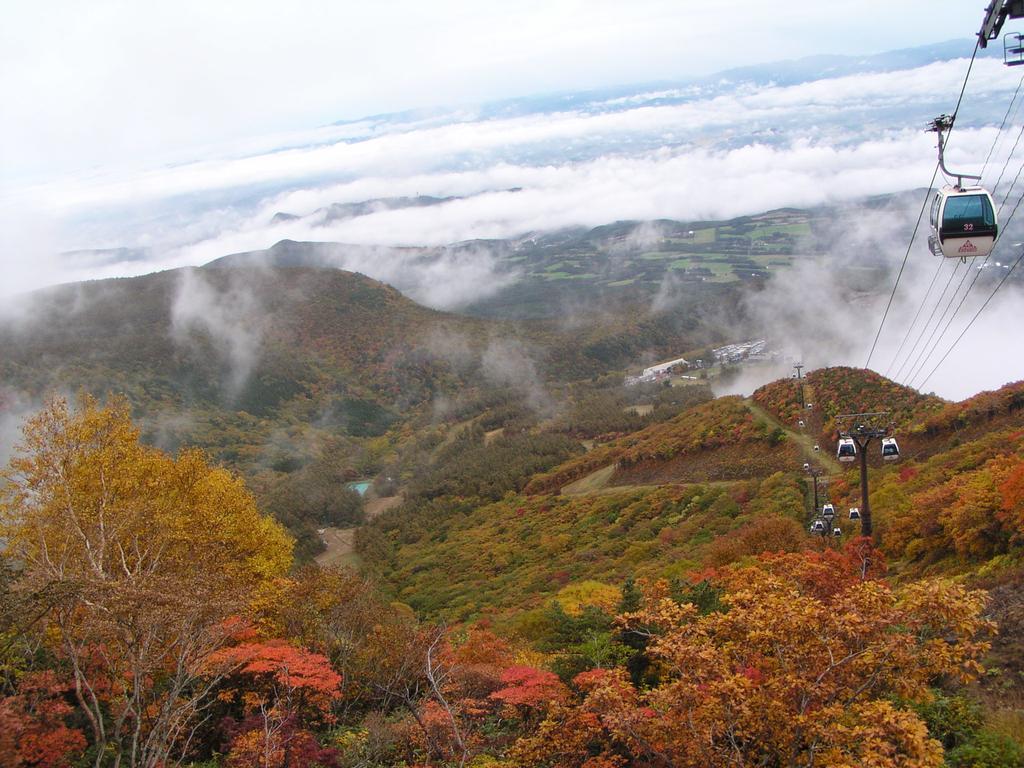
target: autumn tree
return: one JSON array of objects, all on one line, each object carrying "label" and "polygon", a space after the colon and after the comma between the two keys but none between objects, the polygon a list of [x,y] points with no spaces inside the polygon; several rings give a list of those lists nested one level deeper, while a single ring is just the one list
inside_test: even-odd
[{"label": "autumn tree", "polygon": [[103,407],[87,396],[73,412],[63,400],[55,400],[26,424],[21,450],[0,479],[0,532],[20,570],[14,589],[23,593],[59,596],[42,606],[42,638],[68,671],[95,750],[95,764],[155,767],[174,762],[185,751],[213,684],[205,662],[235,631],[233,616],[245,613],[254,597],[286,572],[291,563],[291,542],[278,524],[259,514],[241,479],[210,465],[203,455],[192,450],[173,458],[141,444],[124,399]]},{"label": "autumn tree", "polygon": [[305,647],[327,657],[336,671],[342,676],[343,696],[333,704],[340,713],[379,701],[379,691],[373,688],[381,669],[386,667],[372,647],[381,637],[388,637],[392,633],[401,634],[404,628],[412,629],[410,617],[404,612],[389,605],[371,582],[349,568],[324,568],[313,565],[302,568],[292,577],[274,607],[275,630],[282,636],[295,639]]},{"label": "autumn tree", "polygon": [[674,601],[665,582],[649,586],[643,608],[620,618],[625,627],[649,637],[647,652],[660,673],[660,683],[645,692],[634,687],[623,670],[591,670],[575,678],[581,695],[578,705],[554,709],[535,734],[521,740],[514,751],[518,764],[573,766],[641,764],[691,767],[744,765],[789,766],[873,766],[877,768],[936,768],[942,764],[942,750],[917,714],[892,703],[927,699],[929,682],[940,675],[968,679],[979,671],[977,660],[988,646],[979,636],[991,627],[981,616],[983,596],[942,580],[894,588],[877,579],[861,579],[855,559],[833,553],[777,555],[763,558],[757,566],[729,569],[719,574],[723,609],[701,615],[695,606]]},{"label": "autumn tree", "polygon": [[0,697],[0,763],[11,768],[65,768],[86,746],[85,737],[79,729],[69,725],[69,716],[73,709],[65,699],[71,686],[60,680],[52,670],[27,673],[19,682],[16,694]]},{"label": "autumn tree", "polygon": [[218,694],[221,701],[238,701],[242,718],[229,724],[230,740],[227,763],[234,768],[301,768],[312,765],[327,766],[333,762],[332,752],[319,748],[312,729],[334,721],[331,712],[333,702],[341,696],[341,676],[334,671],[326,657],[282,640],[252,640],[215,651],[208,660],[208,668],[216,678],[226,668],[234,670]]}]

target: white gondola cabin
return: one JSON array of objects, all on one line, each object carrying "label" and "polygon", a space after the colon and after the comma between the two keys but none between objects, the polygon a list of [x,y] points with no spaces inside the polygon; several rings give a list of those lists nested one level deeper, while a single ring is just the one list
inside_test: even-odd
[{"label": "white gondola cabin", "polygon": [[971,187],[947,186],[938,191],[932,203],[930,218],[932,233],[929,238],[929,247],[935,255],[950,258],[986,257],[991,253],[998,235],[998,223],[991,195],[983,187]]},{"label": "white gondola cabin", "polygon": [[810,530],[813,533],[821,533],[825,531],[825,526],[822,520],[814,520],[811,525]]},{"label": "white gondola cabin", "polygon": [[842,535],[842,529],[839,527],[834,527],[832,532],[833,536],[834,536],[838,537]]},{"label": "white gondola cabin", "polygon": [[821,516],[826,520],[830,520],[835,518],[835,512],[834,505],[830,503],[827,503],[823,505]]},{"label": "white gondola cabin", "polygon": [[896,439],[891,437],[883,438],[881,446],[882,458],[886,461],[894,461],[900,459],[900,451]]},{"label": "white gondola cabin", "polygon": [[849,438],[841,438],[838,443],[837,454],[837,459],[841,462],[851,462],[855,460],[856,456],[856,445],[853,439]]},{"label": "white gondola cabin", "polygon": [[861,519],[860,511],[858,507],[854,507],[849,509],[849,520],[857,520]]}]

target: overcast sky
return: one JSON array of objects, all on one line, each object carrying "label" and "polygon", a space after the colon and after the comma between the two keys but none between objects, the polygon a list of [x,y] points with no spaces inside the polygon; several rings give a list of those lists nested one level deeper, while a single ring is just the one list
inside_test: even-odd
[{"label": "overcast sky", "polygon": [[266,3],[255,0],[179,0],[175,2],[2,0],[3,22],[0,28],[0,181],[6,188],[86,169],[146,165],[199,158],[208,146],[279,131],[291,131],[371,114],[439,104],[474,103],[511,96],[702,75],[731,66],[830,52],[861,54],[969,36],[980,26],[983,0],[884,0],[748,3],[738,4],[712,0],[522,0],[507,2],[442,0],[318,1]]}]

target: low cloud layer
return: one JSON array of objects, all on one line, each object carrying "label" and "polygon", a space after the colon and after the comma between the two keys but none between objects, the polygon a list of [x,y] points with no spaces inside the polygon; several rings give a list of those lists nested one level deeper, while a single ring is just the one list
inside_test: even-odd
[{"label": "low cloud layer", "polygon": [[[4,296],[54,282],[138,274],[166,268],[203,264],[226,254],[265,249],[282,240],[347,243],[333,251],[329,263],[391,283],[420,303],[453,310],[494,293],[517,278],[490,243],[444,248],[463,241],[513,238],[571,226],[595,226],[625,219],[717,220],[784,207],[811,207],[926,186],[935,164],[935,136],[922,131],[926,120],[951,108],[968,62],[957,59],[901,70],[816,79],[792,85],[724,81],[581,100],[509,115],[473,109],[379,118],[283,137],[228,154],[134,172],[102,173],[8,190],[0,200],[0,258],[7,277],[0,289]],[[902,256],[917,210],[898,213],[864,210],[850,221],[837,223],[836,238],[820,260],[806,258],[760,298],[754,314],[809,364],[862,364],[888,294],[850,291],[847,270],[865,256],[895,268]],[[178,342],[187,345],[198,330],[209,335],[224,361],[228,391],[242,387],[259,355],[262,331],[244,291],[217,292],[202,278],[188,272],[173,311]],[[953,168],[980,170],[1020,75],[992,60],[978,59],[946,161]],[[1008,290],[988,311],[927,386],[952,397],[1024,374],[997,352],[1006,341],[1003,326],[989,324],[1013,311],[1014,294]],[[920,236],[886,328],[909,324],[934,265]],[[348,218],[330,219],[321,210],[333,204],[419,195],[453,198],[439,204],[393,208],[383,205]],[[993,177],[1007,160],[1018,125],[1009,127],[985,171]],[[900,329],[884,333],[875,360],[888,361],[903,335]],[[667,279],[656,299],[655,311],[671,305],[677,288]],[[970,349],[1002,362],[993,368],[966,365]],[[636,238],[658,238],[655,225],[636,232]],[[494,360],[516,357],[507,349]],[[440,249],[426,258],[422,247]]]}]

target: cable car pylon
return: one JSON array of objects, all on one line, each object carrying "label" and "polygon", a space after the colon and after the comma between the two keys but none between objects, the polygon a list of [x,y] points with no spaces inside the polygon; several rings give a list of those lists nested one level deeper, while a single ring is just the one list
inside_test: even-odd
[{"label": "cable car pylon", "polygon": [[[845,429],[838,429],[838,436],[841,441],[849,440],[853,443],[860,460],[861,505],[859,509],[859,516],[862,536],[868,537],[872,536],[873,530],[868,485],[867,448],[873,439],[884,439],[889,437],[889,430],[887,426],[875,426],[881,422],[888,422],[889,412],[875,412],[873,413],[845,414],[834,417],[837,423],[852,422],[852,426]],[[898,448],[896,448],[896,457],[898,457]],[[885,455],[883,442],[883,459]],[[893,439],[892,446],[896,445]]]}]

